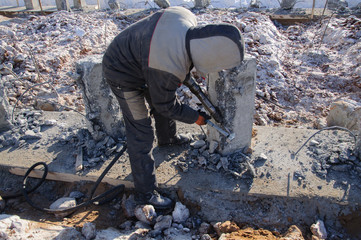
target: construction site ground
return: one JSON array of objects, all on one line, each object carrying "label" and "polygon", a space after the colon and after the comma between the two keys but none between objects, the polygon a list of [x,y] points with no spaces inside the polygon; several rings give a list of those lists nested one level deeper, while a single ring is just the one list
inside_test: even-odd
[{"label": "construction site ground", "polygon": [[[185,158],[191,147],[188,143],[181,146],[155,147],[153,151],[157,169],[157,179],[162,189],[174,198],[185,203],[194,212],[209,222],[214,222],[230,220],[247,223],[255,226],[276,229],[283,231],[293,224],[306,228],[319,218],[327,220],[336,229],[345,229],[354,236],[360,236],[360,216],[358,207],[361,202],[361,192],[358,179],[345,172],[338,172],[323,179],[316,175],[312,169],[312,164],[315,160],[308,154],[306,145],[295,158],[294,154],[299,148],[316,130],[298,128],[268,127],[256,126],[254,130],[251,159],[256,171],[256,178],[249,177],[236,178],[221,171],[212,171],[204,167],[196,166],[183,173],[178,166],[179,158]],[[1,184],[9,187],[9,191],[16,191],[16,187],[21,187],[21,178],[14,175],[24,175],[26,169],[38,162],[46,162],[49,167],[48,179],[58,181],[43,188],[44,193],[35,198],[41,206],[48,207],[47,195],[68,195],[76,183],[90,181],[83,184],[84,189],[97,179],[114,156],[93,168],[87,168],[77,172],[75,168],[77,149],[72,145],[53,141],[63,128],[84,128],[85,120],[82,115],[72,112],[43,112],[42,118],[56,120],[56,125],[42,129],[42,136],[40,140],[28,141],[20,147],[1,148],[0,154],[2,173]],[[35,211],[24,202],[20,205],[13,204],[8,213],[19,214],[26,219],[34,220],[41,225],[43,221],[51,225],[80,225],[87,220],[96,220],[99,227],[119,224],[126,219],[119,210],[117,221],[107,222],[106,206],[92,207],[86,211],[79,211],[71,217],[59,220],[50,215]],[[132,187],[132,177],[127,153],[124,153],[103,180],[111,185],[123,183],[130,192]],[[178,132],[200,138],[203,134],[199,126],[179,123]],[[344,138],[348,133],[325,132],[318,134],[324,138]],[[108,186],[103,184],[97,192],[101,192]],[[43,171],[39,171],[36,176],[41,177]]]}]

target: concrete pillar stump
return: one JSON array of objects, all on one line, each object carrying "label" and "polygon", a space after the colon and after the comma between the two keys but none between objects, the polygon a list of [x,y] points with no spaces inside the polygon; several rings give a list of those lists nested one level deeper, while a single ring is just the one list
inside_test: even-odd
[{"label": "concrete pillar stump", "polygon": [[58,11],[64,10],[69,11],[70,9],[69,1],[67,0],[55,0],[56,2],[56,6]]},{"label": "concrete pillar stump", "polygon": [[125,131],[120,108],[117,99],[113,94],[109,86],[102,75],[102,55],[92,55],[80,60],[76,62],[76,70],[79,75],[77,82],[81,86],[86,112],[86,120],[88,129],[94,139],[98,141],[102,139],[106,134],[116,140],[121,137],[125,136]]},{"label": "concrete pillar stump", "polygon": [[[0,133],[4,131],[8,130],[12,127],[11,120],[11,111],[10,107],[5,90],[5,88],[3,83],[4,82],[0,80]],[[0,74],[0,78],[1,80],[1,76]]]},{"label": "concrete pillar stump", "polygon": [[210,74],[208,79],[209,83],[209,96],[212,103],[218,107],[222,113],[224,118],[224,122],[223,126],[225,127],[235,134],[235,138],[229,142],[226,141],[225,137],[216,130],[214,128],[208,127],[208,141],[215,141],[219,143],[219,152],[223,155],[227,155],[239,150],[248,148],[251,143],[254,108],[257,64],[255,59],[247,59],[247,57],[242,64],[232,69]]},{"label": "concrete pillar stump", "polygon": [[76,9],[84,9],[82,8],[86,7],[86,3],[85,0],[73,0],[75,10]]},{"label": "concrete pillar stump", "polygon": [[37,0],[24,0],[26,9],[29,10],[38,9],[40,8],[39,1]]}]

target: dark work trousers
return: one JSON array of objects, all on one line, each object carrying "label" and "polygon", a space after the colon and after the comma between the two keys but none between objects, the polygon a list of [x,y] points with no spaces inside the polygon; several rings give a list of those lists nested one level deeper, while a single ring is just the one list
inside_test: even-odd
[{"label": "dark work trousers", "polygon": [[[134,183],[136,192],[145,193],[150,192],[157,188],[157,183],[155,173],[155,166],[154,159],[152,155],[152,149],[154,138],[154,134],[151,122],[150,114],[154,115],[157,136],[159,144],[166,144],[176,135],[176,125],[174,121],[161,115],[153,108],[147,88],[143,88],[127,90],[123,90],[120,88],[110,84],[111,88],[117,99],[120,105],[125,123],[128,150]],[[145,100],[149,103],[150,112],[146,105]]]}]

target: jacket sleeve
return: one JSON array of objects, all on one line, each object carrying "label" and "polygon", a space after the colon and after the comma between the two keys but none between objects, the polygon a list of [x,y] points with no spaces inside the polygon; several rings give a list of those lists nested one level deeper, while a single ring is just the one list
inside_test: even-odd
[{"label": "jacket sleeve", "polygon": [[176,96],[176,90],[180,83],[179,79],[173,75],[169,73],[162,71],[149,68],[147,71],[146,81],[149,89],[149,92],[153,107],[161,114],[166,117],[183,122],[188,123],[194,123],[198,118],[198,112],[187,105],[180,103]]}]

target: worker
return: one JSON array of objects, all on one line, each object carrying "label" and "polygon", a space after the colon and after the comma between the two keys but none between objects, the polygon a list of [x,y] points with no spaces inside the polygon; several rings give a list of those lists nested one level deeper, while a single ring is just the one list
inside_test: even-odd
[{"label": "worker", "polygon": [[238,28],[230,24],[213,24],[201,26],[197,26],[196,16],[190,11],[182,7],[171,7],[159,11],[131,25],[115,37],[105,52],[102,63],[104,76],[116,97],[120,105],[125,123],[128,151],[136,193],[136,201],[146,204],[151,204],[157,209],[168,208],[172,207],[173,201],[167,197],[160,194],[157,188],[154,159],[152,155],[154,136],[150,114],[154,117],[158,146],[183,143],[185,139],[180,138],[176,133],[176,125],[175,120],[190,124],[204,125],[209,117],[206,113],[197,111],[186,105],[179,102],[176,97],[176,89],[185,81],[190,78],[190,72],[194,67],[203,77],[212,72],[216,72],[237,66],[243,61],[244,53],[244,45],[242,36]]}]

